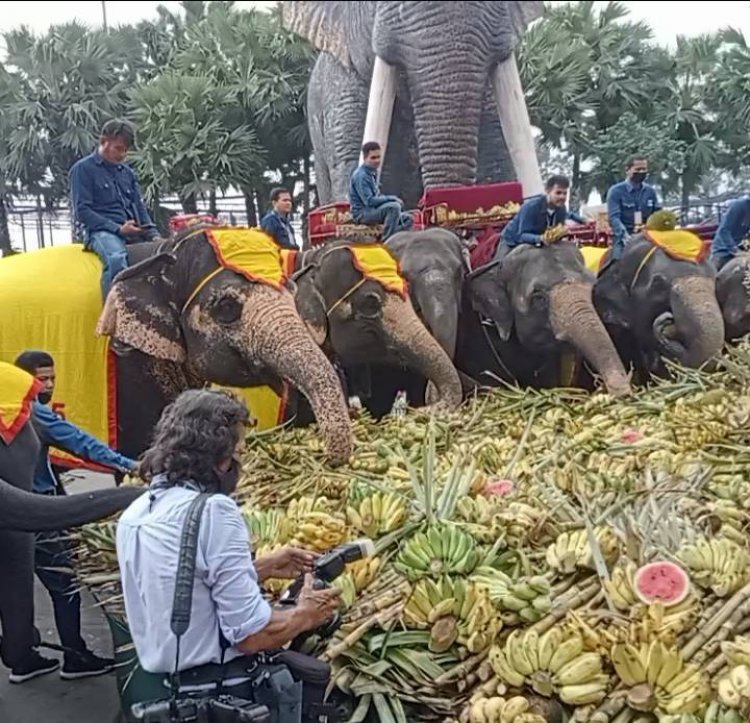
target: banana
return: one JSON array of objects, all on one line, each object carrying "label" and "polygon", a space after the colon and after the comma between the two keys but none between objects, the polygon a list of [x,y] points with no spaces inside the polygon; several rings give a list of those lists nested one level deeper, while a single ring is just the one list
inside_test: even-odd
[{"label": "banana", "polygon": [[733,641],[723,641],[721,644],[722,651],[732,665],[750,664],[750,639],[738,635]]},{"label": "banana", "polygon": [[428,536],[429,544],[431,548],[433,557],[437,558],[446,559],[446,556],[444,552],[443,537],[438,527],[433,525],[428,529]]},{"label": "banana", "polygon": [[531,665],[534,670],[540,670],[539,659],[539,638],[538,633],[534,630],[528,630],[524,636],[524,649]]},{"label": "banana", "polygon": [[428,622],[433,623],[442,617],[452,612],[455,602],[455,598],[448,598],[443,600],[433,607],[428,616]]},{"label": "banana", "polygon": [[647,682],[653,687],[656,683],[659,674],[668,654],[659,640],[653,640],[650,645],[647,652],[645,668]]},{"label": "banana", "polygon": [[717,690],[719,699],[722,704],[731,708],[737,708],[741,705],[742,697],[739,692],[734,686],[729,678],[725,677],[718,682]]},{"label": "banana", "polygon": [[530,707],[529,701],[525,698],[521,696],[513,696],[506,701],[499,718],[499,723],[514,723],[516,717],[528,711]]},{"label": "banana", "polygon": [[613,646],[611,653],[611,659],[618,677],[628,686],[631,687],[638,685],[644,682],[646,674],[643,664],[638,653],[631,645],[625,644],[617,644]]},{"label": "banana", "polygon": [[496,675],[504,682],[513,687],[521,687],[525,681],[525,676],[516,670],[510,663],[501,647],[495,644],[490,650],[489,655],[489,661],[492,668]]},{"label": "banana", "polygon": [[562,666],[553,677],[553,683],[560,686],[582,684],[586,683],[602,672],[602,663],[601,658],[598,653],[583,653],[571,661]]},{"label": "banana", "polygon": [[538,597],[538,593],[527,583],[523,582],[519,582],[512,585],[509,590],[510,594],[524,601],[529,602]]},{"label": "banana", "polygon": [[663,660],[661,669],[658,674],[656,681],[658,687],[666,689],[669,684],[681,671],[683,667],[683,660],[681,656],[674,651],[669,651],[665,659]]},{"label": "banana", "polygon": [[471,705],[469,713],[469,719],[470,723],[492,723],[485,715],[485,708],[487,701],[486,697],[476,701]]},{"label": "banana", "polygon": [[730,679],[734,687],[743,697],[750,698],[750,666],[745,665],[734,666],[730,671]]},{"label": "banana", "polygon": [[523,635],[520,630],[516,630],[511,633],[506,642],[506,649],[509,661],[514,668],[520,673],[525,676],[531,675],[535,670],[528,656]]},{"label": "banana", "polygon": [[583,641],[580,635],[576,634],[558,646],[551,658],[548,667],[551,672],[556,673],[567,663],[579,656],[583,651]]},{"label": "banana", "polygon": [[580,706],[601,702],[606,696],[606,683],[598,682],[592,682],[581,684],[564,686],[558,689],[558,694],[561,700],[568,705]]},{"label": "banana", "polygon": [[543,670],[548,669],[553,655],[556,650],[561,644],[563,635],[559,627],[552,627],[539,638],[538,655],[539,667]]},{"label": "banana", "polygon": [[497,723],[500,719],[500,715],[506,701],[501,697],[494,696],[488,699],[484,709],[486,720],[492,723]]},{"label": "banana", "polygon": [[499,603],[502,608],[515,612],[519,612],[528,606],[527,602],[518,598],[509,593],[499,597]]}]

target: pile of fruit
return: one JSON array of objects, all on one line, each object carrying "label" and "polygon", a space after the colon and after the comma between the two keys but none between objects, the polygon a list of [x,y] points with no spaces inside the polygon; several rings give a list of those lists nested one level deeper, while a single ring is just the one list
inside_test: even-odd
[{"label": "pile of fruit", "polygon": [[[320,550],[366,535],[375,541],[376,556],[353,564],[335,583],[342,591],[342,626],[331,639],[311,641],[311,650],[331,662],[336,686],[353,700],[352,720],[541,723],[566,720],[599,723],[740,723],[750,718],[750,636],[750,343],[729,351],[719,371],[711,373],[674,369],[673,378],[623,399],[566,389],[537,391],[506,388],[471,400],[455,413],[435,417],[418,410],[376,422],[363,414],[355,423],[356,449],[348,467],[328,469],[321,442],[312,428],[255,435],[250,441],[238,496],[257,554],[290,544]],[[114,523],[108,522],[81,530],[80,575],[113,615],[122,615],[113,547]],[[266,592],[275,597],[290,581],[272,581]]]}]

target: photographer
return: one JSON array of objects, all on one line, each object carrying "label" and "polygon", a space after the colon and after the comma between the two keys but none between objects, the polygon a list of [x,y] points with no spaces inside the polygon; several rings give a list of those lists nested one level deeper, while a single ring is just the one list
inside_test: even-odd
[{"label": "photographer", "polygon": [[[291,578],[310,570],[316,555],[290,547],[253,562],[247,528],[238,506],[229,497],[237,485],[248,415],[245,405],[227,392],[204,390],[184,391],[164,412],[155,430],[153,446],[145,453],[140,469],[151,487],[124,512],[117,527],[117,551],[121,572],[126,614],[141,667],[150,673],[173,673],[179,656],[180,683],[187,690],[209,690],[222,680],[221,689],[241,698],[251,698],[250,673],[258,666],[258,652],[277,650],[300,634],[316,628],[331,618],[338,609],[339,595],[336,589],[313,590],[309,576],[296,606],[283,611],[272,609],[262,596],[257,581],[270,577]],[[213,493],[203,509],[197,547],[190,625],[180,640],[179,651],[170,625],[182,531],[188,508],[199,492]]]}]

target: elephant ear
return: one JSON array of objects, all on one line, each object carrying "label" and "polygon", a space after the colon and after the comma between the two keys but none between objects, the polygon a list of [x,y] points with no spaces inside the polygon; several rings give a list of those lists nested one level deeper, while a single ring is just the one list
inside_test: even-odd
[{"label": "elephant ear", "polygon": [[491,319],[494,323],[502,340],[507,341],[510,336],[513,326],[513,310],[505,282],[502,279],[499,265],[493,264],[488,267],[482,268],[468,276],[466,285],[469,301],[473,310],[483,316]]},{"label": "elephant ear", "polygon": [[315,286],[315,267],[309,266],[293,275],[292,280],[296,286],[295,305],[299,314],[316,344],[322,347],[328,335],[328,322],[324,300]]},{"label": "elephant ear", "polygon": [[628,329],[631,327],[630,318],[632,301],[629,292],[629,288],[618,267],[614,265],[607,268],[597,280],[594,285],[592,294],[595,308],[604,324]]},{"label": "elephant ear", "polygon": [[129,268],[118,274],[108,296],[97,326],[97,334],[107,336],[158,359],[179,363],[184,362],[186,354],[184,339],[180,323],[180,309],[174,299],[175,286],[168,273],[177,260],[172,254],[159,254]]},{"label": "elephant ear", "polygon": [[317,49],[332,55],[343,65],[349,69],[352,65],[349,31],[352,26],[349,15],[354,9],[351,5],[360,5],[364,3],[353,3],[336,0],[328,2],[316,1],[291,1],[282,3],[282,22],[287,29],[303,37]]}]

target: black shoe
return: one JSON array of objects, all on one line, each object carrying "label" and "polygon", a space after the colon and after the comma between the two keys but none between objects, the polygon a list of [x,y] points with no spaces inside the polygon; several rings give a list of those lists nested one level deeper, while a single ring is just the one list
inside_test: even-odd
[{"label": "black shoe", "polygon": [[13,668],[10,673],[9,678],[10,683],[16,684],[25,682],[37,677],[55,672],[60,666],[59,660],[53,659],[45,658],[34,651],[30,655],[24,664]]},{"label": "black shoe", "polygon": [[60,676],[63,680],[72,680],[98,676],[111,672],[114,668],[114,660],[99,657],[88,651],[84,651],[76,654],[66,654]]}]

